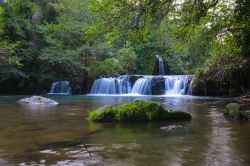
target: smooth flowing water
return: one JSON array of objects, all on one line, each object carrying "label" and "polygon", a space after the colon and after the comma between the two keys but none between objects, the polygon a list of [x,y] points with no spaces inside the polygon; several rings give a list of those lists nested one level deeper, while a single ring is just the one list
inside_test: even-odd
[{"label": "smooth flowing water", "polygon": [[159,60],[158,64],[159,62],[159,75],[165,75],[165,72],[164,65],[162,57],[158,57],[158,62]]},{"label": "smooth flowing water", "polygon": [[90,94],[112,94],[110,95],[119,94],[129,94],[152,95],[192,95],[192,87],[191,85],[193,77],[192,75],[163,75],[159,76],[147,75],[123,75],[118,77],[100,78],[95,80],[93,84],[91,89]]},{"label": "smooth flowing water", "polygon": [[70,82],[68,81],[59,81],[57,82],[53,82],[51,86],[50,92],[47,94],[71,94],[71,89]]},{"label": "smooth flowing water", "polygon": [[[19,165],[69,165],[73,166],[84,165],[106,165],[159,166],[177,166],[181,165],[186,166],[245,166],[250,165],[250,123],[228,122],[224,117],[222,113],[222,108],[231,100],[216,98],[201,98],[185,96],[176,97],[156,96],[48,96],[62,103],[51,107],[37,107],[23,106],[17,103],[17,100],[26,96],[2,96],[0,99],[0,166]],[[89,122],[87,118],[89,109],[97,108],[106,104],[118,104],[139,99],[159,102],[166,108],[183,110],[191,113],[193,117],[192,121],[188,122],[168,123],[153,123],[121,124],[107,123],[101,124]],[[166,132],[159,128],[170,124],[181,125],[184,127],[174,131]]]}]

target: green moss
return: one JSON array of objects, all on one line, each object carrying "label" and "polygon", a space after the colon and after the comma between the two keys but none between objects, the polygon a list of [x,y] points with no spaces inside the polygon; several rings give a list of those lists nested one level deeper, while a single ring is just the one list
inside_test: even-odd
[{"label": "green moss", "polygon": [[143,101],[142,100],[138,100],[134,102],[129,102],[125,104],[115,107],[110,106],[110,105],[90,112],[89,115],[90,120],[98,122],[118,121],[119,122],[132,122],[153,121],[164,121],[185,120],[191,120],[191,115],[188,113],[182,111],[178,111],[166,110],[156,103]]},{"label": "green moss", "polygon": [[224,110],[224,114],[232,116],[235,115],[240,115],[240,105],[237,103],[230,103],[228,104],[227,104]]},{"label": "green moss", "polygon": [[111,105],[108,105],[108,106],[98,109],[94,111],[91,111],[89,114],[89,119],[93,121],[100,122],[106,122],[113,121],[114,119],[114,114],[115,116],[113,108]]},{"label": "green moss", "polygon": [[250,110],[242,110],[239,104],[237,103],[231,103],[227,105],[226,106],[224,110],[224,113],[225,117],[229,119],[229,120],[244,121],[250,121]]}]

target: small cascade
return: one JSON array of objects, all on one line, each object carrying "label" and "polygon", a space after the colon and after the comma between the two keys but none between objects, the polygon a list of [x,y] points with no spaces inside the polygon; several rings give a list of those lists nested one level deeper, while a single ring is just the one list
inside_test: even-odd
[{"label": "small cascade", "polygon": [[175,81],[173,90],[173,94],[181,94],[181,92],[183,88],[183,84],[182,80],[178,79],[176,80]]},{"label": "small cascade", "polygon": [[132,89],[131,93],[133,94],[137,94],[150,95],[152,94],[151,85],[151,78],[139,78],[135,83]]},{"label": "small cascade", "polygon": [[191,84],[191,83],[193,76],[189,75],[179,75],[175,76],[166,76],[165,79],[165,94],[168,95],[189,95],[188,90],[192,91]]},{"label": "small cascade", "polygon": [[126,75],[115,78],[100,78],[96,80],[95,81],[93,85],[90,93],[93,94],[125,94],[130,92],[131,91],[131,87],[130,76]]},{"label": "small cascade", "polygon": [[128,75],[123,75],[125,76],[121,76],[114,78],[115,77],[107,78],[100,78],[96,80],[95,81],[92,87],[90,94],[130,94],[153,95],[192,95],[192,89],[191,85],[193,76],[191,75],[170,75],[160,76]]},{"label": "small cascade", "polygon": [[188,90],[187,94],[189,95],[193,95],[193,91],[192,87],[193,83],[193,80],[191,80],[190,85],[188,88]]},{"label": "small cascade", "polygon": [[159,65],[159,75],[165,75],[165,72],[164,65],[162,57],[158,57]]},{"label": "small cascade", "polygon": [[156,56],[158,60],[158,64],[156,64],[156,67],[158,67],[158,71],[157,68],[154,73],[160,75],[165,75],[165,71],[164,64],[162,57],[158,55],[156,55]]},{"label": "small cascade", "polygon": [[71,90],[70,83],[69,81],[59,81],[57,82],[53,82],[51,88],[50,92],[47,94],[71,94]]}]

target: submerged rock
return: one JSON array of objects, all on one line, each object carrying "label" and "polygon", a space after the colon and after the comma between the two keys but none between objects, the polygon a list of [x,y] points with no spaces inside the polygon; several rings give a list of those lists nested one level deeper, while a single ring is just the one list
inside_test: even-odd
[{"label": "submerged rock", "polygon": [[180,125],[170,125],[168,126],[160,127],[160,130],[167,131],[173,131],[184,127]]},{"label": "submerged rock", "polygon": [[42,97],[40,96],[33,96],[29,98],[25,98],[18,101],[18,102],[22,104],[37,105],[55,105],[59,104],[59,103],[51,99]]},{"label": "submerged rock", "polygon": [[90,112],[89,115],[89,119],[96,122],[111,122],[115,121],[122,122],[127,122],[158,121],[180,121],[191,120],[191,116],[189,113],[177,110],[175,111],[171,110],[167,110],[162,107],[157,103],[142,101],[143,100],[138,100],[134,102],[129,102],[119,106],[114,107],[109,105]]}]

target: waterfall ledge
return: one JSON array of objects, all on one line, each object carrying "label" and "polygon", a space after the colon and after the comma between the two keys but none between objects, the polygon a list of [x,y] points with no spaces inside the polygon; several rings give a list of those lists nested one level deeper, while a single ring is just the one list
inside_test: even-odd
[{"label": "waterfall ledge", "polygon": [[192,95],[192,83],[193,75],[166,75],[162,76],[142,75],[122,75],[124,76],[105,78],[100,78],[94,81],[90,94],[128,94],[135,95],[133,94],[144,95]]}]

